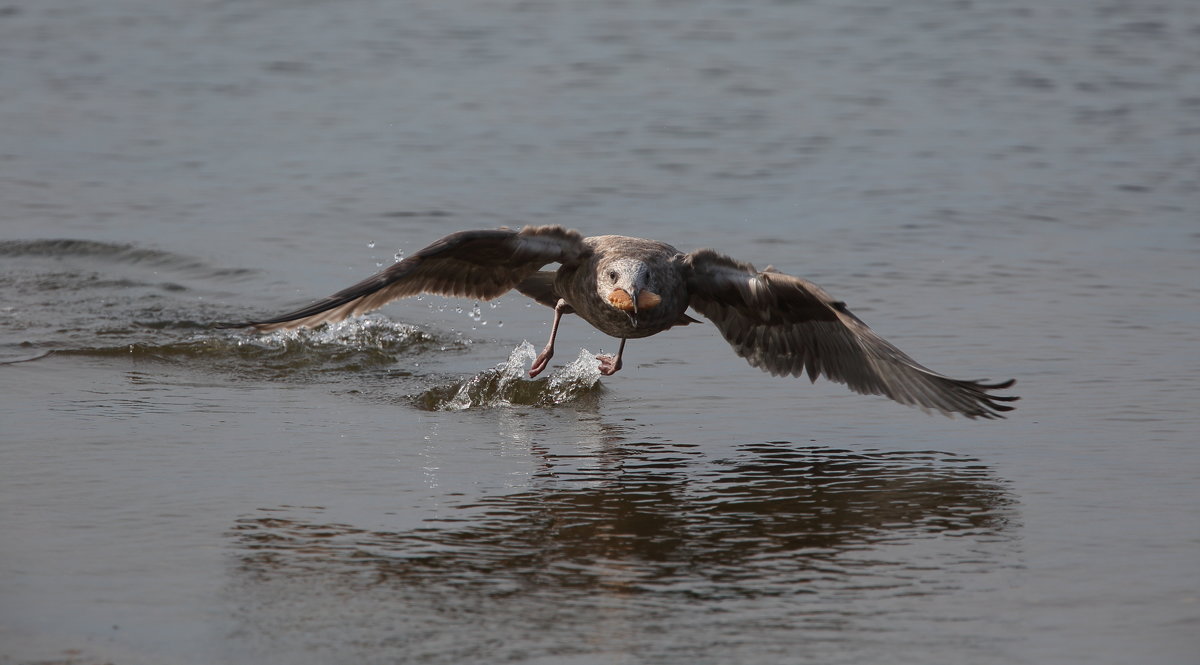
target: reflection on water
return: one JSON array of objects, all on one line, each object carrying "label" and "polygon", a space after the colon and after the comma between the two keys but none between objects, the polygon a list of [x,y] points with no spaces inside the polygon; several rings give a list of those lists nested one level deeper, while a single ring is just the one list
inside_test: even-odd
[{"label": "reflection on water", "polygon": [[[333,620],[317,599],[352,595],[373,610],[407,618],[387,633],[422,653],[461,657],[487,652],[461,625],[488,622],[553,631],[587,630],[588,623],[618,613],[635,633],[646,620],[663,628],[692,621],[688,601],[704,601],[708,613],[739,606],[741,621],[766,621],[750,608],[773,598],[782,614],[801,611],[795,622],[853,624],[860,603],[945,591],[957,567],[974,570],[999,565],[990,548],[1006,540],[1013,510],[1002,484],[974,460],[940,453],[863,453],[779,442],[741,445],[730,459],[704,461],[691,445],[617,441],[597,456],[554,456],[542,450],[544,465],[522,489],[461,505],[454,517],[429,519],[419,528],[395,531],[371,530],[321,520],[322,508],[277,507],[240,519],[231,533],[239,552],[236,594],[241,605],[255,608],[249,622],[267,621],[270,634],[310,631],[314,623],[328,627]],[[432,637],[435,625],[456,623],[459,642],[449,651]],[[511,649],[532,648],[531,642],[514,639]],[[571,618],[558,617],[555,608],[570,607]],[[559,634],[557,645],[572,643]]]}]

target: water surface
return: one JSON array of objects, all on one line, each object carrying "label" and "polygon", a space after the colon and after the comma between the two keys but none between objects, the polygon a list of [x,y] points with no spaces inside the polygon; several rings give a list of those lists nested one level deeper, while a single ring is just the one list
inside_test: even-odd
[{"label": "water surface", "polygon": [[[1200,16],[1192,3],[960,2],[595,3],[194,3],[121,0],[89,5],[49,1],[0,9],[0,362],[0,651],[4,663],[983,663],[1193,663],[1200,648],[1200,449],[1197,445],[1200,325]],[[705,246],[815,280],[918,361],[962,378],[1018,379],[1019,409],[1001,422],[936,417],[826,383],[770,377],[744,364],[707,324],[629,343],[622,372],[601,380],[589,358],[617,344],[568,317],[551,373],[530,382],[521,373],[548,333],[550,310],[509,295],[493,304],[430,298],[397,303],[372,316],[316,331],[255,336],[209,324],[279,312],[342,288],[455,229],[559,222],[589,233],[636,233],[690,249]]]}]

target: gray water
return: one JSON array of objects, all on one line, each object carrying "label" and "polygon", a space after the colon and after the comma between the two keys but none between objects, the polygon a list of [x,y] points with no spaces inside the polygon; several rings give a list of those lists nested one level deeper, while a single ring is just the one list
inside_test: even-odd
[{"label": "gray water", "polygon": [[[1117,1],[482,2],[44,0],[0,6],[0,361],[0,445],[0,663],[623,663],[1190,664],[1200,652],[1200,8],[1193,0]],[[342,288],[453,230],[559,222],[589,234],[624,233],[718,251],[815,280],[916,359],[955,377],[1017,379],[1018,409],[1002,422],[935,417],[828,383],[768,377],[738,359],[708,324],[629,343],[622,372],[600,380],[588,358],[616,344],[568,317],[549,379],[518,378],[548,333],[549,310],[508,295],[494,304],[416,298],[327,330],[260,337],[208,327],[211,322],[277,313]]]}]

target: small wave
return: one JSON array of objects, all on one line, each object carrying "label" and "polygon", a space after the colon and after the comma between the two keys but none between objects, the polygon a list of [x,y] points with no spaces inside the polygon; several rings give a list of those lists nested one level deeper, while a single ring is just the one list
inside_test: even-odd
[{"label": "small wave", "polygon": [[0,257],[64,257],[96,259],[117,264],[146,266],[194,273],[211,277],[236,277],[254,274],[256,271],[248,269],[225,269],[215,268],[200,261],[183,255],[126,244],[77,239],[34,239],[0,241]]},{"label": "small wave", "polygon": [[29,360],[32,354],[53,350],[106,353],[99,345],[117,347],[123,350],[154,349],[165,343],[189,342],[182,334],[206,330],[208,321],[229,313],[219,302],[225,295],[215,283],[255,271],[219,269],[192,257],[132,245],[80,239],[35,239],[27,240],[0,240],[0,290],[8,294],[0,310],[0,359]]},{"label": "small wave", "polygon": [[425,391],[413,400],[419,408],[430,410],[462,410],[474,408],[491,408],[517,405],[530,406],[552,406],[575,401],[590,395],[596,395],[601,390],[599,364],[592,353],[584,349],[576,360],[553,372],[549,378],[527,379],[527,370],[536,356],[535,349],[527,340],[512,351],[507,361],[463,381]]}]

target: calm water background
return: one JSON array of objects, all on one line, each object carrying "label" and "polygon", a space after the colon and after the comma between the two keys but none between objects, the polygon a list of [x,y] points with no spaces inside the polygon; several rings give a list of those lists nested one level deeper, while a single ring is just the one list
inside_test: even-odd
[{"label": "calm water background", "polygon": [[[39,0],[0,8],[0,360],[34,360],[0,366],[0,662],[153,663],[1196,663],[1200,645],[1200,6],[1192,0],[1110,1],[491,2]],[[710,326],[692,326],[628,346],[625,371],[600,383],[575,350],[613,351],[613,341],[567,319],[552,381],[520,382],[497,372],[524,340],[544,344],[550,311],[507,296],[495,307],[429,297],[388,306],[379,316],[313,334],[254,337],[207,328],[210,321],[272,313],[337,290],[454,229],[559,222],[586,232],[652,236],[688,249],[706,246],[816,280],[917,359],[958,377],[1018,378],[1019,409],[1005,422],[946,420],[824,383],[769,378],[735,358]]]}]

